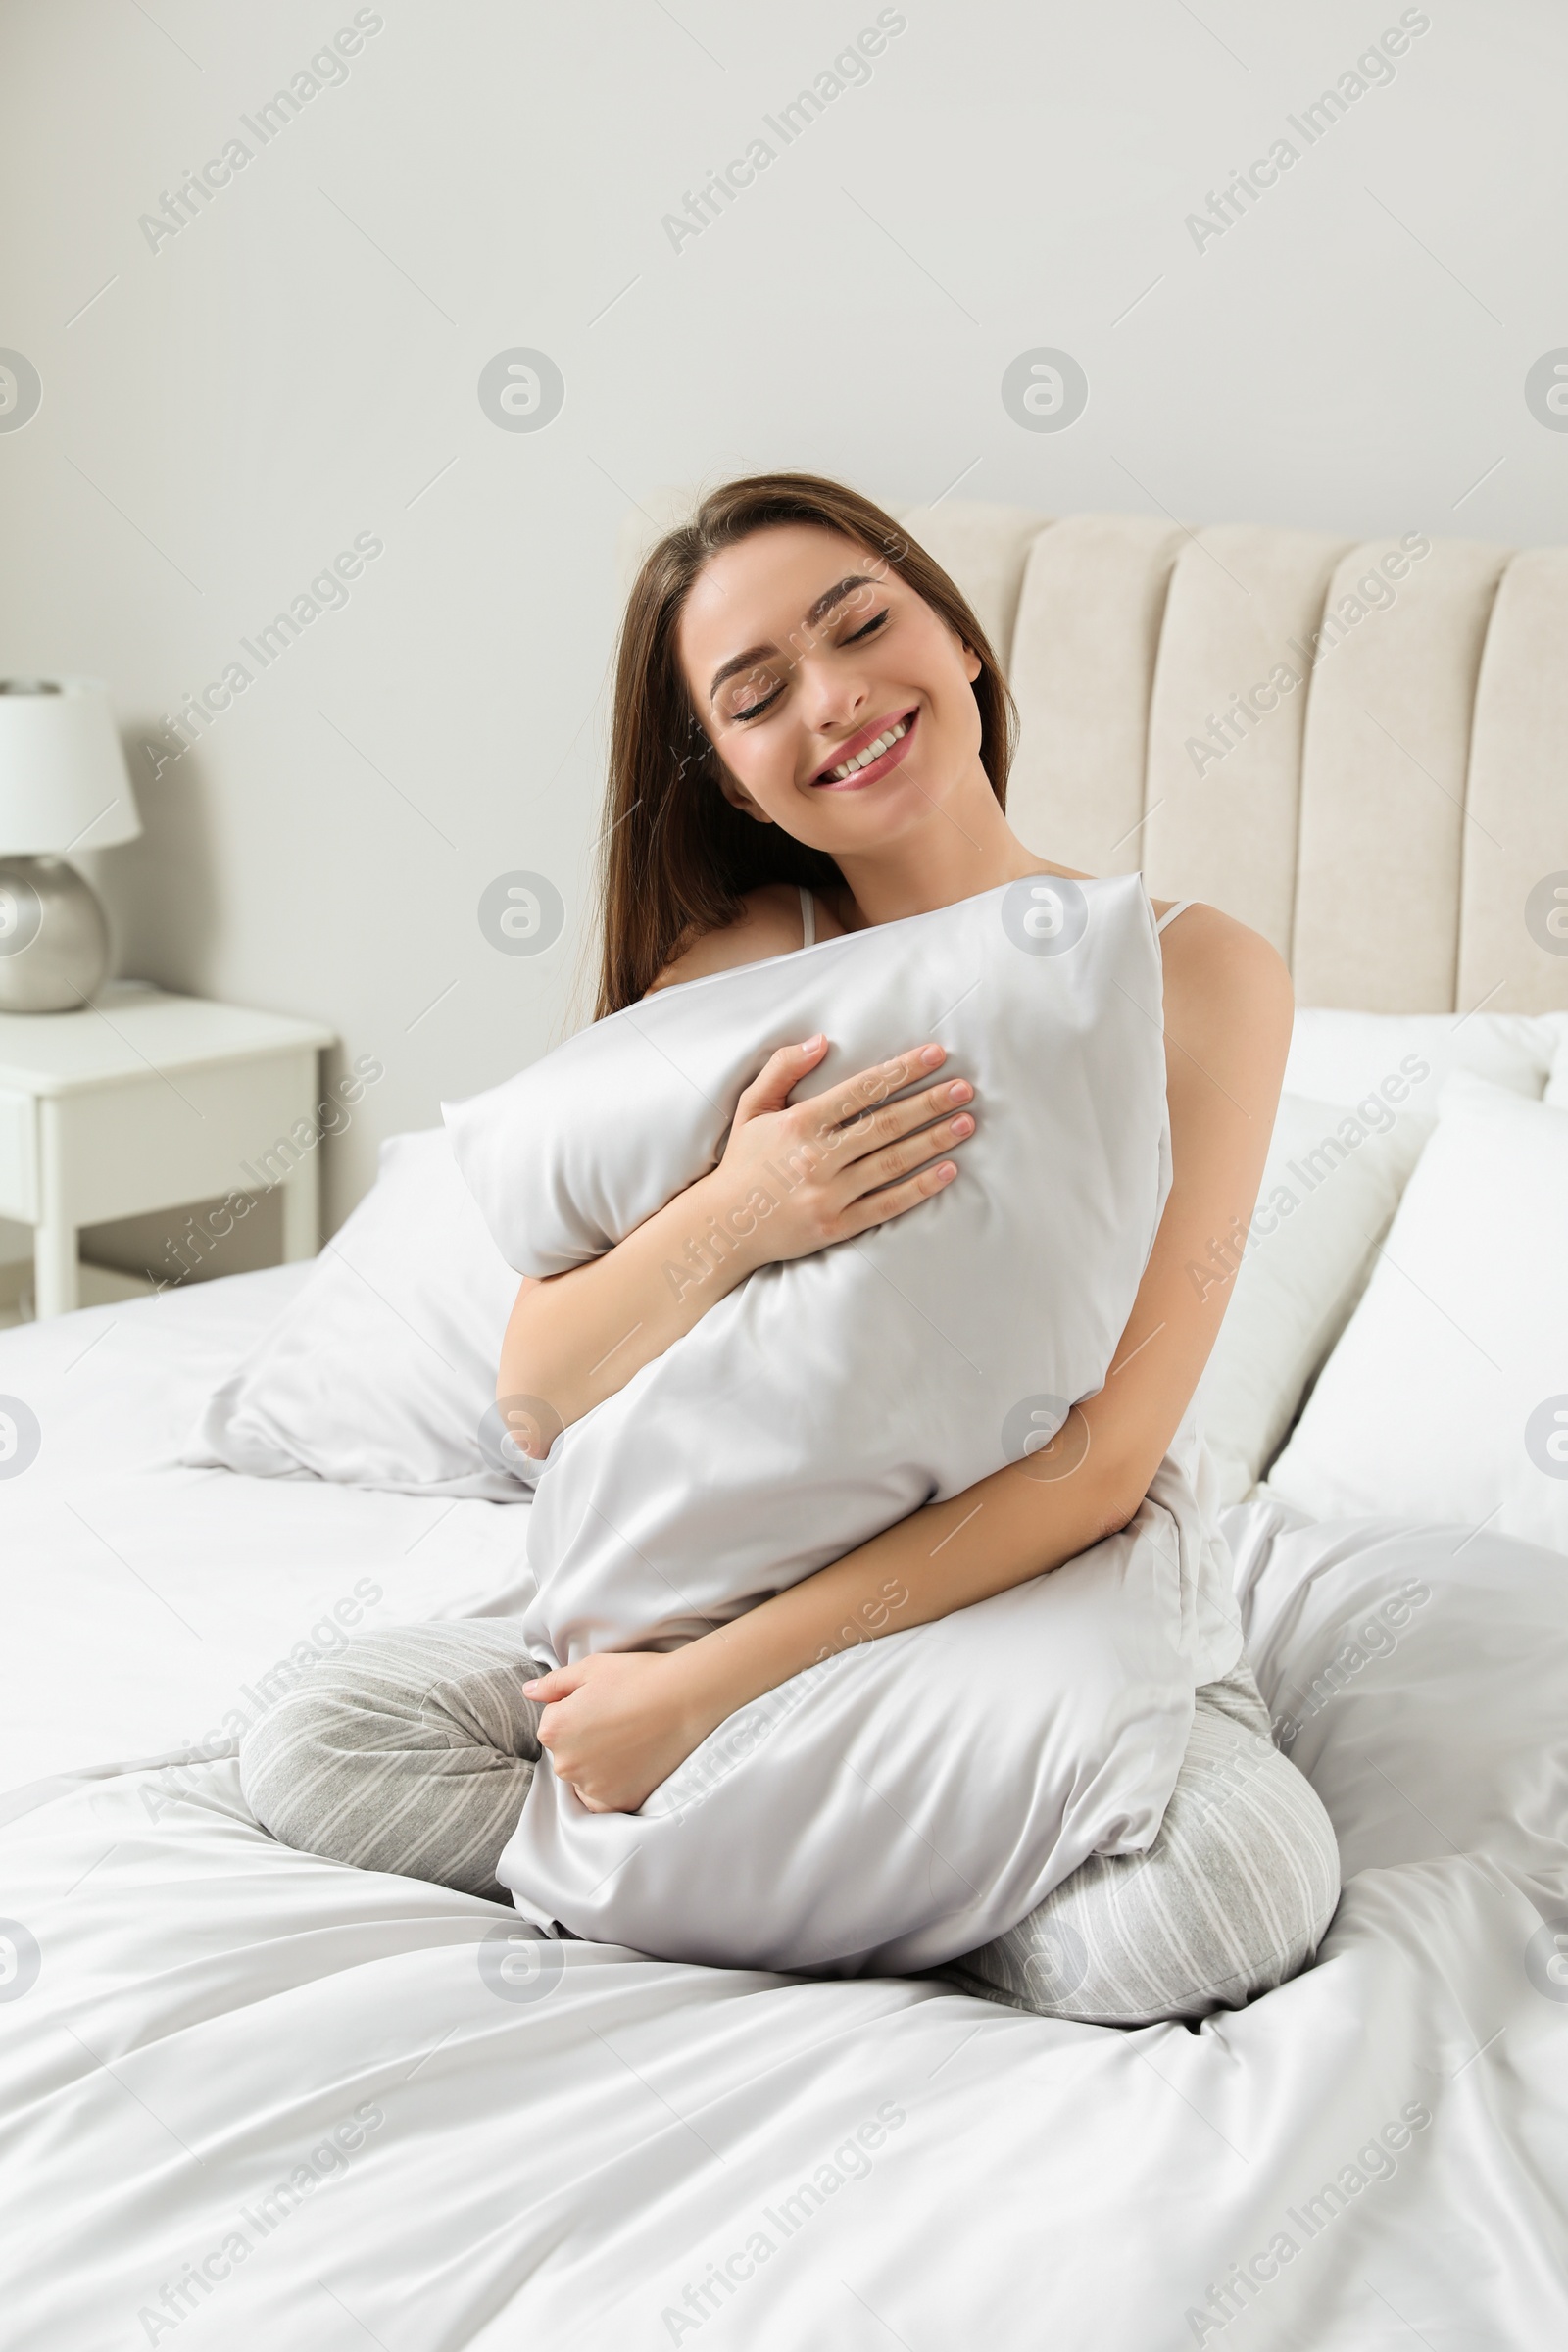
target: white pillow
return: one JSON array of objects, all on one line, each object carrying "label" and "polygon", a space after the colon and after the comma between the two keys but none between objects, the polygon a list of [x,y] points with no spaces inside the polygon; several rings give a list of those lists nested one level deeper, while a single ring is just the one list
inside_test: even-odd
[{"label": "white pillow", "polygon": [[[1555,1053],[1568,1064],[1568,1016],[1390,1015],[1300,1006],[1297,1011],[1282,1099],[1246,1261],[1200,1392],[1200,1408],[1225,1501],[1241,1500],[1263,1475],[1306,1392],[1359,1298],[1394,1207],[1436,1123],[1439,1098],[1450,1072],[1465,1069],[1527,1097],[1539,1097]],[[1331,1163],[1335,1181],[1321,1183]]]},{"label": "white pillow", "polygon": [[494,1408],[496,1370],[517,1281],[497,1250],[454,1164],[447,1135],[440,1129],[392,1137],[382,1146],[377,1182],[319,1256],[299,1293],[235,1373],[211,1396],[184,1460],[198,1466],[221,1466],[258,1476],[309,1476],[381,1490],[530,1501],[537,1468],[516,1452]]},{"label": "white pillow", "polygon": [[[1338,1338],[1362,1288],[1402,1188],[1402,1152],[1396,1141],[1396,1113],[1386,1097],[1373,1091],[1356,1109],[1288,1095],[1281,1101],[1247,1250],[1216,1344],[1200,1387],[1200,1412],[1225,1504],[1241,1501],[1260,1479],[1291,1425],[1302,1395]],[[1196,1269],[1196,1282],[1227,1279],[1225,1260]],[[1407,1082],[1395,1073],[1395,1091]]]},{"label": "white pillow", "polygon": [[1477,1525],[1568,1551],[1568,1113],[1458,1075],[1445,1088],[1438,1128],[1408,1185],[1365,1296],[1323,1372],[1289,1446],[1271,1470],[1267,1487],[1319,1519],[1369,1514]]},{"label": "white pillow", "polygon": [[1302,1006],[1297,1010],[1284,1082],[1284,1091],[1320,1102],[1352,1104],[1379,1092],[1391,1078],[1408,1082],[1393,1152],[1406,1181],[1436,1124],[1443,1084],[1452,1072],[1462,1070],[1520,1095],[1540,1099],[1563,1034],[1553,1017],[1501,1014],[1382,1014]]},{"label": "white pillow", "polygon": [[1568,1107],[1568,1011],[1539,1016],[1541,1024],[1553,1038],[1555,1051],[1544,1100],[1554,1106]]},{"label": "white pillow", "polygon": [[[755,1272],[621,1389],[557,1437],[538,1487],[529,1549],[540,1601],[525,1628],[539,1654],[561,1663],[593,1649],[685,1639],[821,1566],[936,1496],[956,1494],[1053,1436],[1073,1403],[1099,1390],[1136,1296],[1169,1185],[1159,953],[1142,880],[1130,875],[1082,885],[1041,877],[660,992],[599,1023],[491,1092],[446,1110],[458,1162],[501,1250],[520,1272],[545,1276],[601,1253],[714,1164],[741,1093],[776,1046],[825,1031],[831,1051],[796,1093],[812,1097],[928,1038],[949,1046],[945,1070],[975,1084],[977,1131],[956,1154],[957,1178],[936,1198],[845,1245]],[[691,1288],[715,1245],[700,1233],[669,1278]],[[775,1202],[760,1191],[744,1212],[755,1224]]]}]

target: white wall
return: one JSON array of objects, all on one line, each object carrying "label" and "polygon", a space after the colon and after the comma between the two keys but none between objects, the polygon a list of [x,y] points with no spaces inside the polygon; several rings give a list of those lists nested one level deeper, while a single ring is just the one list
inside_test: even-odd
[{"label": "white wall", "polygon": [[[1114,6],[909,0],[873,70],[787,147],[763,125],[879,16],[874,0],[797,0],[792,8],[618,0],[564,11],[501,0],[380,0],[381,30],[265,148],[241,124],[356,16],[348,0],[10,2],[1,19],[0,215],[11,224],[0,339],[33,361],[44,392],[30,423],[0,435],[0,669],[96,671],[113,681],[148,833],[96,862],[127,970],[178,988],[323,1017],[387,1071],[327,1159],[332,1223],[369,1182],[376,1141],[537,1054],[569,1024],[601,772],[614,532],[629,501],[660,484],[787,464],[840,473],[885,499],[995,501],[1535,542],[1568,527],[1568,440],[1526,409],[1526,370],[1568,337],[1568,231],[1559,192],[1568,21],[1553,0],[1435,0],[1396,71],[1310,147],[1288,124],[1402,16],[1398,5],[1125,0]],[[475,920],[484,886],[515,867],[552,876],[569,910],[563,941],[536,960],[497,954]],[[1089,408],[1066,432],[1023,431],[999,396],[1006,364],[1033,346],[1064,347],[1088,371]],[[540,432],[498,430],[475,395],[485,362],[515,345],[545,350],[564,373],[564,409]],[[265,674],[238,648],[362,532],[385,551]],[[674,250],[662,217],[760,134],[779,152],[723,216]],[[238,655],[255,681],[157,781],[140,746]],[[151,249],[138,218],[238,132],[255,153],[200,216]],[[1185,218],[1283,134],[1302,153],[1247,216],[1198,249]]]}]

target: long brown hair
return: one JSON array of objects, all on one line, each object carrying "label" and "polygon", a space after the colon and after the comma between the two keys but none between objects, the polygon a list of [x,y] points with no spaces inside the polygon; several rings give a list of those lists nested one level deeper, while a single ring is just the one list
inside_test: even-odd
[{"label": "long brown hair", "polygon": [[694,711],[675,649],[678,622],[687,595],[706,564],[718,552],[761,529],[803,523],[841,534],[864,545],[941,616],[981,662],[973,688],[981,718],[981,760],[998,801],[1004,808],[1017,717],[1000,663],[966,600],[945,571],[875,504],[843,484],[809,474],[776,473],[734,480],[705,496],[688,521],[663,536],[646,559],[630,594],[619,639],[600,876],[605,943],[596,1019],[640,999],[683,943],[736,920],[744,894],[766,881],[785,881],[826,891],[843,884],[836,861],[774,825],[761,825],[730,804],[720,788],[718,757]]}]

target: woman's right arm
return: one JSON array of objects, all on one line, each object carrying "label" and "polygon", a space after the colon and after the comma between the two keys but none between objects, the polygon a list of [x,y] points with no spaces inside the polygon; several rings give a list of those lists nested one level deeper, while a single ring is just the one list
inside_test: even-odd
[{"label": "woman's right arm", "polygon": [[826,1094],[793,1105],[788,1097],[827,1053],[821,1036],[775,1053],[740,1099],[722,1160],[603,1255],[560,1276],[523,1281],[506,1332],[497,1386],[502,1414],[521,1449],[541,1456],[561,1430],[616,1392],[758,1267],[814,1252],[899,1215],[944,1189],[956,1170],[945,1155],[973,1132],[968,1082],[937,1082],[899,1102],[889,1099],[941,1067],[946,1051],[933,1043],[860,1074]]}]

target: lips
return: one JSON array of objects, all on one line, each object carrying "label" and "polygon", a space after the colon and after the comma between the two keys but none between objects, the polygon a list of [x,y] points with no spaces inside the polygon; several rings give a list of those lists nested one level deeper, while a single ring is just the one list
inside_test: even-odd
[{"label": "lips", "polygon": [[[906,754],[918,719],[918,710],[914,708],[872,721],[836,749],[835,758],[812,778],[812,788],[827,790],[851,790],[875,781],[892,770]],[[884,747],[868,761],[865,754],[878,744]],[[849,774],[838,772],[849,766]]]}]

